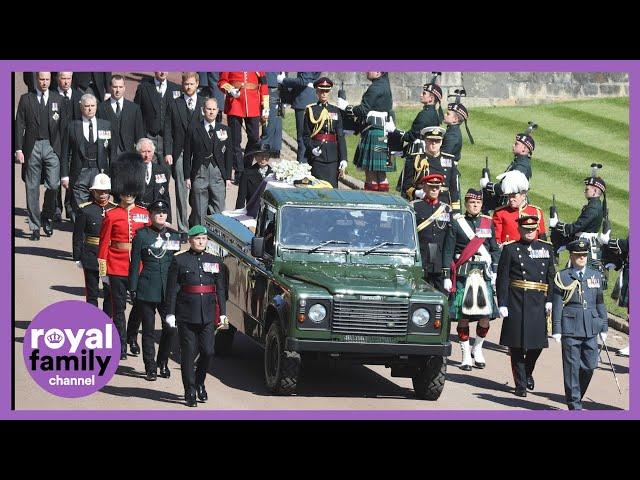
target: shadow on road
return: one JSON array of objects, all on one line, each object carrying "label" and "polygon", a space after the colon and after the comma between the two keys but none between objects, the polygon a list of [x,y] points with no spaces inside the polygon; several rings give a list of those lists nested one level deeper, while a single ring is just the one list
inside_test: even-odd
[{"label": "shadow on road", "polygon": [[[504,353],[508,353],[508,347],[497,344],[489,341],[485,339],[485,341],[483,344],[483,348],[488,350],[500,352]],[[458,352],[460,351],[459,342],[459,336],[456,334],[450,334],[450,340],[452,344],[457,344]],[[472,348],[474,340],[470,339],[470,344]],[[457,345],[453,345],[454,351]]]},{"label": "shadow on road", "polygon": [[51,285],[50,289],[71,295],[85,297],[85,291],[84,287],[76,287],[61,285]]},{"label": "shadow on road", "polygon": [[[72,256],[70,252],[61,250],[34,246],[35,247],[15,247],[14,252],[16,254],[33,255],[62,260],[72,260]],[[45,235],[44,239],[48,238]]]},{"label": "shadow on road", "polygon": [[14,228],[14,237],[19,238],[28,238],[31,236],[22,230],[18,228]]},{"label": "shadow on road", "polygon": [[[624,410],[621,408],[596,402],[589,400],[588,393],[582,400],[583,409],[588,410]],[[557,394],[553,393],[541,392],[534,392],[529,395],[536,395],[544,397],[556,402],[566,405],[564,395]]]},{"label": "shadow on road", "polygon": [[15,321],[14,324],[14,326],[21,329],[26,330],[31,322],[29,321]]},{"label": "shadow on road", "polygon": [[15,337],[15,342],[24,344],[24,337]]},{"label": "shadow on road", "polygon": [[[622,365],[614,362],[615,359],[612,355],[612,362],[615,369],[616,374],[628,374],[629,370],[628,366]],[[607,361],[599,363],[598,368],[600,370],[611,372],[611,367],[607,359]]]},{"label": "shadow on road", "polygon": [[[173,393],[145,388],[135,387],[117,387],[108,385],[99,390],[102,392],[111,395],[122,397],[132,397],[139,398],[172,404],[184,404],[184,399],[182,395],[177,395]],[[158,384],[159,382],[148,382]]]},{"label": "shadow on road", "polygon": [[509,392],[513,389],[507,384],[500,383],[490,379],[479,376],[474,373],[479,371],[476,369],[472,370],[471,374],[458,373],[447,368],[446,381],[456,383],[469,385],[487,390]]},{"label": "shadow on road", "polygon": [[482,393],[477,393],[476,397],[490,402],[499,404],[514,408],[518,407],[530,410],[559,410],[559,408],[535,402],[518,397],[508,398],[500,397],[495,395]]}]

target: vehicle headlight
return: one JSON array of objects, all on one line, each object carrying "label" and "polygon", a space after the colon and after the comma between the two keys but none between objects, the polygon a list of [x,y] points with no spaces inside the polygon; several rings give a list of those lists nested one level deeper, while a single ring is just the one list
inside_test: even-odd
[{"label": "vehicle headlight", "polygon": [[314,323],[321,323],[325,319],[326,315],[326,309],[323,305],[319,304],[315,304],[310,307],[307,314],[309,319]]},{"label": "vehicle headlight", "polygon": [[430,315],[427,309],[423,308],[418,308],[420,309],[415,310],[412,316],[412,321],[416,326],[420,327],[424,327],[429,321]]}]

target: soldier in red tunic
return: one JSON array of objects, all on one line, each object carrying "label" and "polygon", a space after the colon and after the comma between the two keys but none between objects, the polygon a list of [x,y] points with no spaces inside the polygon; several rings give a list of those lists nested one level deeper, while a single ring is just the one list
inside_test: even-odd
[{"label": "soldier in red tunic", "polygon": [[496,242],[501,245],[506,242],[513,241],[518,241],[520,238],[519,227],[517,221],[521,216],[535,216],[539,218],[538,233],[536,237],[544,240],[547,238],[545,225],[542,211],[539,207],[527,203],[527,192],[529,188],[529,183],[525,175],[518,171],[513,171],[508,173],[502,181],[504,192],[508,199],[508,203],[501,207],[496,208],[493,215],[493,221],[495,228]]},{"label": "soldier in red tunic", "polygon": [[252,164],[244,165],[242,157],[241,142],[241,131],[243,118],[248,138],[246,151],[255,150],[259,139],[259,123],[267,123],[269,114],[269,91],[265,72],[258,72],[221,72],[218,88],[226,94],[224,112],[227,116],[233,148],[233,165],[236,172],[234,183],[239,183],[239,175]]},{"label": "soldier in red tunic", "polygon": [[[121,348],[121,360],[127,358],[126,349],[127,340],[125,320],[125,315],[130,258],[132,243],[137,230],[150,224],[148,209],[135,205],[135,199],[144,192],[146,168],[141,156],[136,153],[125,153],[119,156],[116,165],[112,165],[112,190],[117,193],[120,200],[119,205],[106,213],[101,229],[98,254],[99,276],[110,285],[112,304],[112,318],[120,336]],[[130,321],[137,316],[133,312],[130,317]]]}]

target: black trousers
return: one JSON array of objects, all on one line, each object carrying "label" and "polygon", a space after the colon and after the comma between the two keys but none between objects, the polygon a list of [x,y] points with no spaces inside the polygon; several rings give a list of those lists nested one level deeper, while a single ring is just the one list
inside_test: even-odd
[{"label": "black trousers", "polygon": [[[93,270],[83,269],[85,282],[85,291],[86,301],[94,306],[98,307],[98,299],[100,295],[98,270]],[[103,291],[104,295],[103,306],[103,310],[110,318],[112,311],[112,305],[109,285],[103,284]]]},{"label": "black trousers", "polygon": [[248,140],[245,147],[245,151],[253,150],[259,140],[259,133],[260,117],[241,117],[228,115],[227,117],[233,151],[233,168],[238,172],[242,172],[251,165],[251,157],[248,161],[248,165],[244,164],[241,145],[242,135],[242,123],[244,119]]},{"label": "black trousers", "polygon": [[510,347],[511,363],[512,371],[516,388],[526,388],[526,378],[533,373],[537,360],[543,349],[526,349]]},{"label": "black trousers", "polygon": [[429,273],[425,272],[425,281],[442,293],[449,295],[444,289],[444,278],[443,274],[439,273]]},{"label": "black trousers", "polygon": [[306,148],[303,139],[304,121],[305,109],[297,110],[296,108],[295,113],[296,126],[297,146],[298,149],[297,154],[297,161],[300,163],[307,163],[306,154]]},{"label": "black trousers", "polygon": [[128,277],[109,275],[109,278],[111,290],[112,318],[120,337],[121,351],[126,353],[126,333],[125,314],[128,284]]},{"label": "black trousers", "polygon": [[137,341],[137,337],[142,321],[142,319],[138,312],[137,303],[134,303],[129,315],[127,323],[126,334],[127,343]]},{"label": "black trousers", "polygon": [[171,327],[165,322],[166,314],[166,310],[163,303],[156,303],[137,300],[135,303],[138,317],[142,322],[142,346],[143,360],[146,372],[152,371],[155,372],[157,368],[155,356],[155,340],[154,336],[155,326],[155,314],[157,310],[161,317],[162,330],[159,345],[157,360],[158,363],[163,363],[167,361],[171,352],[172,342],[175,336],[176,329]]},{"label": "black trousers", "polygon": [[[196,385],[203,385],[206,377],[207,369],[213,354],[214,335],[215,331],[213,321],[203,325],[181,322],[177,324],[180,341],[181,353],[181,369],[183,384],[186,393],[191,392],[195,392]],[[199,352],[199,357],[196,371],[194,372],[194,365],[195,357]]]}]

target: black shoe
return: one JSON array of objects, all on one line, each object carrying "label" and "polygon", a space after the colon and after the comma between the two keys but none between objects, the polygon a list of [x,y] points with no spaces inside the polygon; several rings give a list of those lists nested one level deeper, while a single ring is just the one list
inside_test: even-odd
[{"label": "black shoe", "polygon": [[149,381],[156,381],[157,379],[157,375],[155,371],[151,370],[146,373],[146,379]]},{"label": "black shoe", "polygon": [[140,353],[140,349],[138,344],[136,340],[131,340],[127,343],[129,343],[129,348],[132,355],[136,356]]},{"label": "black shoe", "polygon": [[31,241],[39,241],[40,239],[40,234],[39,230],[34,230],[31,235],[30,238]]},{"label": "black shoe", "polygon": [[185,396],[186,406],[191,407],[197,407],[196,393],[192,391],[185,393]]},{"label": "black shoe", "polygon": [[44,221],[43,230],[45,234],[50,238],[53,234],[53,221],[50,219],[45,219]]},{"label": "black shoe", "polygon": [[527,395],[526,389],[523,387],[517,387],[514,392],[516,396],[522,397],[526,397]]},{"label": "black shoe", "polygon": [[527,389],[532,391],[535,387],[535,383],[533,377],[530,375],[528,375],[526,381],[526,387]]},{"label": "black shoe", "polygon": [[75,223],[76,219],[76,215],[73,211],[68,214],[68,217],[72,223]]},{"label": "black shoe", "polygon": [[125,352],[121,352],[120,360],[126,360],[127,358],[127,353]]},{"label": "black shoe", "polygon": [[170,371],[168,367],[167,362],[158,362],[159,376],[163,378],[170,378]]},{"label": "black shoe", "polygon": [[62,221],[62,217],[61,212],[57,212],[54,217],[54,221],[56,222],[60,222]]},{"label": "black shoe", "polygon": [[461,365],[460,368],[461,370],[466,371],[471,371],[472,369],[471,365]]},{"label": "black shoe", "polygon": [[208,400],[208,396],[206,391],[204,385],[197,385],[196,388],[198,399],[202,401],[202,402],[206,402]]}]

